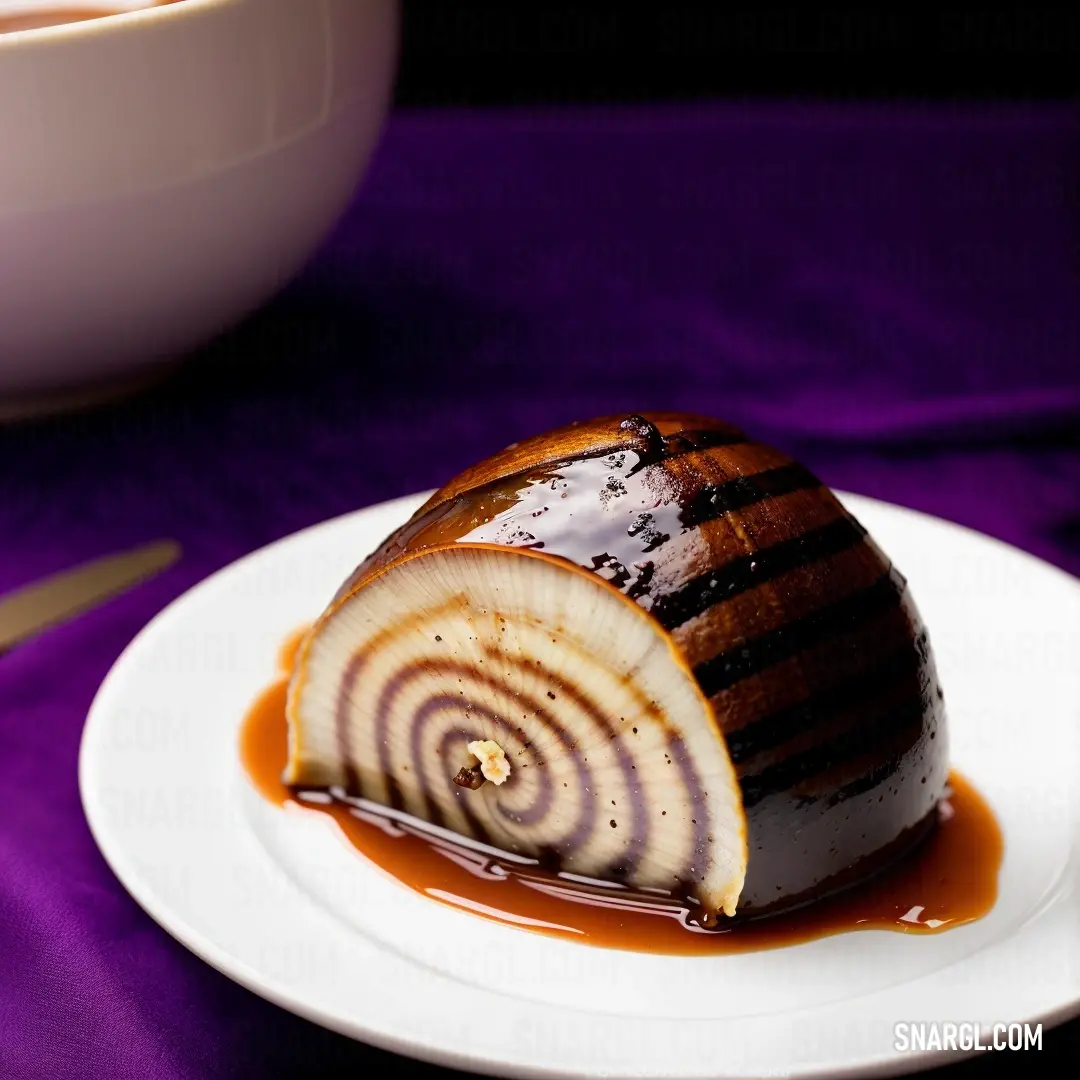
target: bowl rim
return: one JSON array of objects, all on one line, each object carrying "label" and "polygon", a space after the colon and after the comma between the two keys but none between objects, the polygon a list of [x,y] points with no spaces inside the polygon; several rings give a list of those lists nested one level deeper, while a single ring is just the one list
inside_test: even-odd
[{"label": "bowl rim", "polygon": [[[0,51],[35,44],[53,44],[80,38],[120,32],[150,23],[170,21],[193,16],[197,9],[220,8],[235,4],[239,0],[171,0],[167,2],[125,11],[106,11],[91,18],[59,23],[52,25],[0,33]],[[107,8],[110,0],[101,0],[101,8]],[[56,7],[63,9],[63,0],[57,0]]]}]

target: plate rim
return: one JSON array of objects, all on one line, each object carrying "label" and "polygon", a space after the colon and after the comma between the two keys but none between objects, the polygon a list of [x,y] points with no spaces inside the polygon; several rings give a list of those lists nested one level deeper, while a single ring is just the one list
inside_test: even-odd
[{"label": "plate rim", "polygon": [[[80,801],[86,822],[98,851],[121,887],[157,925],[199,959],[254,994],[310,1022],[344,1036],[402,1056],[448,1068],[493,1076],[511,1076],[542,1080],[580,1075],[609,1077],[650,1075],[595,1069],[573,1074],[560,1066],[552,1067],[476,1056],[466,1050],[450,1050],[368,1025],[361,1016],[341,1021],[229,953],[157,899],[138,873],[125,866],[119,843],[95,820],[93,787],[91,746],[94,721],[129,659],[180,608],[216,586],[219,581],[299,539],[318,532],[329,532],[376,509],[387,512],[419,505],[432,493],[428,491],[391,498],[330,517],[278,538],[243,555],[203,577],[174,598],[143,625],[116,658],[93,696],[80,738],[77,770]],[[758,1073],[717,1071],[717,1076],[742,1078],[779,1075],[818,1078],[890,1077],[920,1072],[993,1051],[983,1050],[916,1051],[899,1056],[885,1052],[840,1064],[823,1063]],[[839,489],[831,490],[857,517],[859,504],[872,505],[887,513],[908,516],[936,528],[945,527],[1021,558],[1028,567],[1057,575],[1063,583],[1080,590],[1080,577],[1008,542],[947,519],[895,503]],[[1010,1021],[1052,1028],[1080,1015],[1079,991],[1073,999],[1042,1012]]]}]

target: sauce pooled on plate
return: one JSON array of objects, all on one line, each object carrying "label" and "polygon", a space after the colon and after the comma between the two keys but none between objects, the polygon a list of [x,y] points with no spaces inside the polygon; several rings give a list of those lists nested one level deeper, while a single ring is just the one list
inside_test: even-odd
[{"label": "sauce pooled on plate", "polygon": [[872,929],[921,934],[941,932],[983,917],[996,902],[1004,840],[990,807],[963,777],[952,772],[946,799],[939,805],[937,826],[912,854],[868,881],[789,913],[705,929],[693,923],[683,901],[657,892],[634,892],[616,885],[578,880],[546,870],[533,861],[507,858],[426,830],[421,823],[390,816],[377,806],[317,794],[318,801],[288,787],[280,780],[286,759],[285,701],[288,676],[300,635],[288,641],[280,656],[281,678],[266,689],[249,711],[241,732],[241,760],[252,783],[266,799],[282,807],[325,815],[334,820],[348,844],[404,885],[428,897],[499,922],[604,947],[665,954],[714,955],[788,946],[843,932]]}]

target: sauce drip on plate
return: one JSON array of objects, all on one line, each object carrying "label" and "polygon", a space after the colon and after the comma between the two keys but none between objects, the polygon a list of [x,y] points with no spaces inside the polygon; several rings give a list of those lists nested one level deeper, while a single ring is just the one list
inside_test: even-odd
[{"label": "sauce drip on plate", "polygon": [[616,886],[570,878],[447,837],[409,819],[392,816],[370,804],[291,790],[280,779],[286,760],[285,687],[301,635],[297,635],[281,650],[281,678],[262,693],[246,717],[241,732],[241,760],[252,783],[265,798],[283,808],[319,814],[334,821],[345,841],[400,883],[426,896],[493,920],[603,947],[664,954],[714,955],[788,946],[839,933],[870,929],[920,934],[938,933],[983,917],[995,904],[1004,840],[990,807],[966,779],[953,772],[947,797],[940,805],[938,826],[913,854],[872,880],[793,912],[707,931],[689,921],[684,903],[662,893],[633,892]]}]

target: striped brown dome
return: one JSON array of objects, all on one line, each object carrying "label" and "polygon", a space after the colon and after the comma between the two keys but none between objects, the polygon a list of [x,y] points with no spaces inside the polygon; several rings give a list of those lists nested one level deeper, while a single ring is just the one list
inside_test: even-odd
[{"label": "striped brown dome", "polygon": [[[929,825],[945,784],[948,764],[942,701],[928,639],[903,577],[829,490],[802,465],[727,424],[688,414],[602,417],[517,444],[450,481],[356,570],[309,639],[311,662],[298,673],[289,711],[297,747],[288,778],[297,785],[338,780],[386,803],[402,802],[391,779],[406,764],[425,778],[408,810],[515,851],[540,850],[581,873],[616,874],[653,887],[671,879],[706,906],[721,907],[737,880],[739,913],[786,908],[871,872],[910,846]],[[522,756],[511,783],[473,792],[454,784],[440,753],[468,766],[467,740],[497,735]],[[389,710],[360,688],[365,678],[348,666],[371,662],[371,641],[398,619],[419,620],[374,685],[419,679],[425,691],[395,690],[403,704]],[[548,826],[516,831],[484,826],[489,807],[517,805],[527,796],[548,804]],[[513,610],[516,641],[533,622],[541,630],[508,659],[505,626],[477,633],[476,622]],[[599,786],[616,802],[627,799],[629,833],[606,837],[596,822],[621,821],[584,789]],[[405,758],[389,763],[386,748],[395,742],[380,726],[441,730],[441,743],[413,735]],[[565,649],[581,649],[589,658],[557,687],[536,676],[535,664],[557,672]],[[645,677],[661,699],[656,718],[619,695]],[[460,618],[436,640],[434,609],[452,597]],[[746,879],[738,874],[735,834],[745,814]],[[359,735],[357,744],[322,738],[333,723]],[[656,661],[655,670],[628,662],[629,641]],[[672,730],[686,752],[681,766],[669,766]],[[740,806],[735,814],[727,784],[733,767]],[[542,630],[550,618],[559,621],[554,647]],[[577,745],[597,746],[585,771]],[[567,821],[576,813],[582,822],[575,843]],[[679,674],[692,675],[695,693],[687,695]],[[496,648],[484,667],[481,641]],[[696,822],[712,840],[691,839]],[[484,576],[504,582],[497,597]],[[678,811],[657,805],[678,795]],[[649,617],[635,620],[625,601]]]}]

